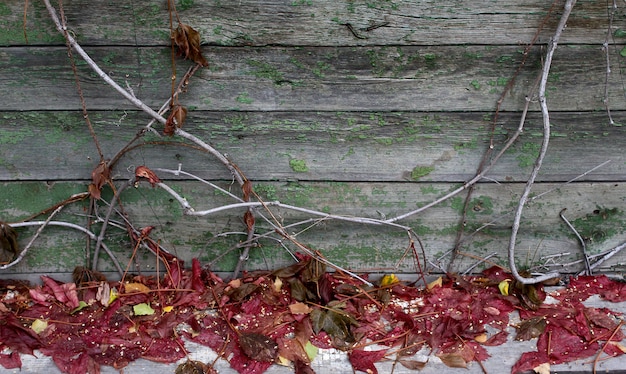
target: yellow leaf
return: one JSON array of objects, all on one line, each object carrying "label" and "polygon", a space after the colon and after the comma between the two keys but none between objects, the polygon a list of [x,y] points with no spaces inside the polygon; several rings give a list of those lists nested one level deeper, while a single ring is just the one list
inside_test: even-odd
[{"label": "yellow leaf", "polygon": [[280,277],[276,277],[275,281],[274,282],[274,288],[276,292],[279,292],[281,290],[283,282],[282,281]]},{"label": "yellow leaf", "polygon": [[441,287],[442,285],[442,277],[440,277],[435,280],[429,283],[427,287],[429,290],[437,286]]},{"label": "yellow leaf", "polygon": [[151,291],[147,286],[141,283],[126,283],[124,287],[125,287],[125,292],[128,293],[138,292],[147,293]]},{"label": "yellow leaf", "polygon": [[288,366],[288,368],[291,364],[291,361],[284,357],[279,355],[277,358],[276,364],[283,366]]},{"label": "yellow leaf", "polygon": [[31,325],[31,329],[36,333],[39,334],[45,330],[48,326],[48,322],[44,320],[39,319],[35,319]]},{"label": "yellow leaf", "polygon": [[475,337],[474,340],[479,343],[483,343],[487,341],[487,334],[483,333]]},{"label": "yellow leaf", "polygon": [[550,374],[550,363],[544,363],[540,365],[532,369],[538,374]]},{"label": "yellow leaf", "polygon": [[116,289],[111,289],[110,292],[108,301],[107,306],[109,305],[113,302],[118,298],[118,293]]},{"label": "yellow leaf", "polygon": [[394,274],[388,274],[384,276],[383,276],[380,283],[382,288],[383,287],[388,286],[399,282],[399,281],[398,277]]},{"label": "yellow leaf", "polygon": [[174,307],[172,306],[165,306],[162,308],[163,312],[168,313],[172,311]]},{"label": "yellow leaf", "polygon": [[505,279],[499,283],[498,287],[502,295],[508,296],[509,294],[509,287],[511,280],[509,279]]}]

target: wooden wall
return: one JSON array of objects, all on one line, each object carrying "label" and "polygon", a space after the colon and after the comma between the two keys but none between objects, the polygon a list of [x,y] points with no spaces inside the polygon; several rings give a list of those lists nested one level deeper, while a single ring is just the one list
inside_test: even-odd
[{"label": "wooden wall", "polygon": [[[562,4],[542,1],[284,0],[176,0],[180,19],[201,32],[203,53],[211,65],[194,76],[180,102],[190,109],[184,129],[213,145],[239,166],[263,198],[334,214],[388,219],[420,207],[472,178],[488,144],[496,102],[523,59],[523,52],[540,25],[544,25],[509,95],[504,100],[495,127],[495,146],[498,150],[518,126],[526,96],[540,71],[542,55],[560,17]],[[561,209],[587,239],[591,254],[609,249],[626,240],[626,126],[625,72],[626,11],[621,3],[614,11],[611,29],[606,1],[578,1],[555,55],[547,90],[553,132],[548,155],[532,194],[550,191],[525,209],[517,246],[519,266],[537,266],[581,260],[581,247],[559,217]],[[86,189],[99,158],[81,114],[78,96],[63,37],[56,32],[41,1],[30,0],[23,26],[24,1],[4,0],[0,8],[0,220],[13,223]],[[68,29],[104,70],[152,108],[159,108],[170,96],[171,60],[167,3],[162,0],[64,0]],[[532,103],[523,134],[476,189],[463,227],[467,237],[452,268],[462,272],[479,259],[497,253],[489,260],[505,266],[512,213],[541,144],[542,122],[537,103]],[[230,249],[245,236],[220,234],[243,231],[242,209],[200,218],[182,216],[182,208],[163,191],[145,185],[121,195],[130,220],[138,226],[155,225],[152,237],[184,259],[198,257],[217,271],[232,271],[239,253]],[[407,246],[407,233],[395,228],[328,221],[292,229],[299,240],[341,265],[358,271],[415,273],[412,259],[400,261]],[[111,157],[150,121],[95,75],[79,58],[76,62],[90,117],[106,157]],[[146,135],[145,145],[127,153],[113,172],[120,184],[132,176],[134,167],[182,169],[238,193],[227,170],[211,156],[185,146],[184,140]],[[48,227],[20,264],[0,273],[2,277],[39,273],[66,274],[85,261],[85,236],[66,228]],[[400,222],[413,228],[423,241],[427,258],[446,267],[459,228],[464,194]],[[161,177],[200,210],[235,202],[197,181],[160,172]],[[251,255],[247,269],[275,268],[291,262],[290,255],[274,240],[265,239]],[[106,239],[124,265],[131,253],[124,230],[109,228]],[[85,226],[86,202],[67,207],[58,218]],[[274,212],[287,225],[313,216],[282,209]],[[606,272],[624,272],[625,254],[615,256],[601,268]],[[156,260],[140,250],[141,269],[152,270]],[[19,229],[21,246],[26,245],[35,229]],[[608,164],[568,184],[564,183],[609,160]],[[273,230],[258,218],[257,232],[264,233]],[[191,63],[178,59],[179,78]],[[614,124],[610,123],[603,101],[607,96]],[[103,255],[100,269],[112,270],[109,260]],[[607,76],[607,56],[602,49],[606,39],[611,73]],[[561,270],[576,272],[583,268],[578,264]],[[112,194],[105,187],[104,198],[109,201]],[[106,204],[100,203],[99,214],[106,212]]]}]

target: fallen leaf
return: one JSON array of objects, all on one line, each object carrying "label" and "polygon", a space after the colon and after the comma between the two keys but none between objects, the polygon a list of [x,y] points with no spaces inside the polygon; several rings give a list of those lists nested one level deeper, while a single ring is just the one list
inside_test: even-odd
[{"label": "fallen leaf", "polygon": [[546,319],[543,317],[536,317],[522,321],[517,329],[517,333],[515,339],[519,341],[526,341],[535,338],[539,337],[544,331],[546,327]]},{"label": "fallen leaf", "polygon": [[153,308],[149,305],[146,303],[141,303],[133,306],[133,313],[138,316],[149,315],[153,315],[155,312]]},{"label": "fallen leaf", "polygon": [[355,340],[349,326],[357,324],[357,321],[349,315],[345,313],[338,312],[332,309],[314,309],[310,314],[311,319],[314,331],[316,334],[324,330],[327,334],[340,343],[353,343]]},{"label": "fallen leaf", "polygon": [[289,305],[289,309],[292,314],[307,314],[311,312],[312,310],[309,306],[304,303],[300,302],[296,302],[298,303],[293,303]]},{"label": "fallen leaf", "polygon": [[278,353],[278,346],[274,340],[265,335],[258,333],[242,333],[239,337],[239,344],[245,355],[254,360],[264,362],[274,362]]},{"label": "fallen leaf", "polygon": [[507,296],[509,295],[509,286],[511,281],[510,279],[506,279],[502,281],[497,285],[502,295]]},{"label": "fallen leaf", "polygon": [[398,277],[394,274],[387,274],[381,278],[380,285],[382,287],[390,286],[391,285],[397,283],[399,283],[399,281]]},{"label": "fallen leaf", "polygon": [[550,363],[545,362],[547,363],[542,363],[542,364],[532,369],[538,374],[550,374]]},{"label": "fallen leaf", "polygon": [[124,285],[124,289],[125,293],[132,293],[136,292],[147,293],[151,291],[150,288],[145,285],[141,283],[127,283],[125,284]]},{"label": "fallen leaf", "polygon": [[437,355],[446,366],[454,368],[467,368],[467,363],[461,354],[457,353],[443,353]]},{"label": "fallen leaf", "polygon": [[48,326],[48,322],[44,320],[40,319],[36,319],[32,322],[31,327],[31,328],[35,333],[39,334],[45,330]]},{"label": "fallen leaf", "polygon": [[403,366],[411,370],[421,370],[424,368],[427,363],[427,361],[421,361],[405,359],[399,359],[398,362]]},{"label": "fallen leaf", "polygon": [[429,283],[427,287],[429,290],[432,289],[437,286],[441,287],[443,283],[442,277],[439,277],[433,281]]},{"label": "fallen leaf", "polygon": [[378,371],[374,364],[382,359],[385,355],[387,351],[386,350],[368,351],[356,349],[348,352],[348,358],[352,366],[355,371],[361,371],[365,372],[369,374],[377,374]]},{"label": "fallen leaf", "polygon": [[206,59],[202,56],[200,47],[201,41],[199,32],[197,31],[187,24],[179,23],[178,27],[173,33],[172,37],[176,46],[178,47],[179,54],[183,56],[184,58],[189,59],[204,67],[208,66]]}]

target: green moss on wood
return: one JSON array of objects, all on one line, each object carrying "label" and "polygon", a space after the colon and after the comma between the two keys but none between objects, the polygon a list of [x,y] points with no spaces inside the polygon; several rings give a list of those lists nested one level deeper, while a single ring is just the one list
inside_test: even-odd
[{"label": "green moss on wood", "polygon": [[301,173],[308,172],[309,170],[305,160],[294,159],[290,159],[289,164],[290,168],[295,172]]},{"label": "green moss on wood", "polygon": [[417,166],[412,170],[410,175],[411,179],[416,181],[423,177],[428,175],[429,174],[433,171],[434,171],[434,167],[430,166]]}]

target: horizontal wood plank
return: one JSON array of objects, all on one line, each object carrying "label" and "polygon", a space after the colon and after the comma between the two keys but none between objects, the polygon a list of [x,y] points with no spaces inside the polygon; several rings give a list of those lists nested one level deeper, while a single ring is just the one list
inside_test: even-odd
[{"label": "horizontal wood plank", "polygon": [[[454,2],[398,0],[357,0],[338,3],[332,0],[317,1],[301,0],[274,0],[261,3],[253,0],[221,1],[197,1],[177,4],[181,20],[200,30],[203,43],[218,45],[403,45],[525,44],[531,41],[553,3],[537,0],[521,2],[512,0],[493,2]],[[64,6],[69,29],[88,44],[169,45],[169,24],[166,3],[154,0],[125,3],[82,0],[64,1]],[[62,39],[56,35],[42,2],[29,2],[26,27],[23,23],[24,2],[19,0],[6,0],[0,9],[3,19],[0,25],[0,45],[17,45],[25,43],[24,31],[30,44],[63,43]],[[594,1],[577,2],[562,39],[562,43],[603,43],[608,25],[607,3]],[[540,37],[540,42],[547,42],[557,23],[563,6],[563,1],[557,1]],[[624,9],[617,7],[614,11],[613,32],[626,17]],[[354,34],[346,25],[353,25]]]},{"label": "horizontal wood plank", "polygon": [[[211,112],[195,110],[189,113],[184,129],[206,141],[225,154],[253,181],[282,180],[424,182],[462,182],[472,178],[489,143],[491,123],[489,113],[378,112],[334,112],[312,113],[278,112]],[[0,180],[47,180],[90,179],[92,170],[99,163],[99,156],[80,112],[40,112],[1,112],[0,160],[4,166],[0,171]],[[606,113],[557,113],[552,114],[552,137],[548,155],[538,181],[566,182],[609,160],[608,164],[585,176],[583,180],[608,181],[623,181],[626,156],[623,151],[626,141],[624,126],[608,125]],[[189,147],[189,143],[178,138],[159,137],[149,133],[137,144],[144,145],[127,152],[115,168],[116,175],[121,178],[130,177],[135,166],[144,164],[152,168],[177,169],[179,164],[186,171],[208,179],[231,179],[229,171],[212,156]],[[502,182],[525,181],[539,152],[542,136],[542,121],[539,113],[531,113],[527,119],[526,130],[514,145],[488,174],[489,178]],[[142,113],[124,111],[110,112],[92,111],[90,117],[105,157],[109,159],[127,144],[148,121]],[[518,127],[520,113],[502,113],[498,118],[494,140],[497,152]],[[626,112],[613,112],[613,119],[626,122]]]},{"label": "horizontal wood plank", "polygon": [[[568,267],[554,266],[581,259],[581,249],[574,235],[558,217],[562,209],[567,208],[565,215],[587,240],[589,253],[596,254],[624,242],[626,238],[625,183],[580,183],[567,185],[543,183],[534,186],[533,195],[551,191],[525,208],[517,246],[519,266],[529,266],[538,271],[549,269],[570,272],[582,271],[581,261]],[[120,198],[129,219],[136,227],[155,226],[151,237],[185,260],[197,257],[215,271],[232,271],[238,257],[236,246],[243,238],[242,209],[227,210],[204,217],[185,217],[179,204],[163,191],[142,183],[138,188],[125,191]],[[255,190],[266,202],[277,201],[294,206],[351,217],[391,218],[413,210],[445,194],[451,188],[450,184],[426,183],[265,182],[255,184]],[[405,230],[388,226],[360,224],[334,220],[310,221],[321,217],[284,208],[269,207],[282,225],[300,224],[287,229],[302,243],[320,251],[336,264],[358,271],[379,273],[389,271],[408,274],[416,272],[410,254],[402,260],[409,243]],[[454,265],[455,271],[464,271],[481,258],[493,255],[488,263],[507,264],[507,249],[513,210],[523,187],[523,183],[479,184],[473,196],[465,226],[466,238]],[[2,277],[28,273],[64,273],[84,263],[85,235],[69,229],[53,226],[47,228],[21,263],[0,273]],[[463,197],[459,195],[435,207],[399,222],[412,228],[423,240],[426,259],[445,268],[458,230]],[[87,188],[84,182],[11,182],[0,185],[0,199],[3,203],[0,219],[6,222],[16,222]],[[199,211],[234,203],[233,199],[197,182],[185,181],[169,181],[170,185]],[[252,251],[247,269],[273,269],[293,262],[290,254],[274,239],[259,239],[260,247]],[[113,226],[108,229],[106,240],[124,266],[131,254],[131,247],[124,229]],[[56,219],[86,225],[85,202],[64,209]],[[137,255],[139,267],[134,271],[153,271],[156,264],[153,256],[141,249]],[[618,271],[625,269],[626,253],[619,253],[597,270]],[[274,232],[272,225],[258,214],[256,230],[260,234]],[[20,245],[26,244],[35,229],[18,228]],[[111,263],[103,253],[99,264],[102,270],[112,271]],[[238,189],[226,183],[217,183],[237,194]],[[101,203],[98,218],[105,215],[107,207]],[[104,198],[110,201],[110,193],[105,187]],[[262,208],[257,213],[270,217]],[[93,228],[99,233],[98,223]],[[281,240],[289,248],[289,242]]]},{"label": "horizontal wood plank", "polygon": [[[184,105],[201,110],[320,111],[403,111],[493,111],[502,92],[523,59],[522,46],[467,46],[389,47],[365,47],[207,48],[205,54],[211,65],[193,77],[187,93],[181,100]],[[77,110],[81,107],[65,47],[16,47],[0,49],[0,92],[3,97],[0,110],[11,111],[38,110]],[[623,92],[622,67],[626,61],[619,53],[621,47],[611,48],[611,74],[606,85],[606,57],[598,45],[563,46],[556,53],[547,88],[549,108],[554,111],[603,111],[606,93],[611,110],[626,110]],[[171,93],[171,61],[169,48],[107,47],[87,48],[97,63],[121,85],[154,108],[159,108]],[[77,57],[82,89],[89,109],[98,110],[133,108],[121,95],[108,86]],[[536,48],[531,52],[510,94],[502,103],[502,111],[520,111],[524,108],[526,95],[536,95],[531,89],[540,71],[540,51]],[[178,78],[182,77],[189,63],[178,63]],[[538,104],[532,104],[529,110],[538,111]]]}]

